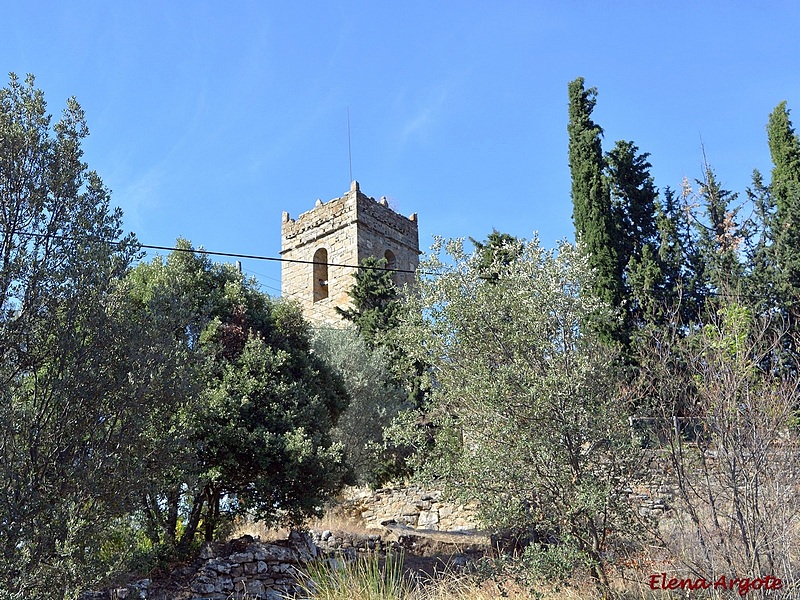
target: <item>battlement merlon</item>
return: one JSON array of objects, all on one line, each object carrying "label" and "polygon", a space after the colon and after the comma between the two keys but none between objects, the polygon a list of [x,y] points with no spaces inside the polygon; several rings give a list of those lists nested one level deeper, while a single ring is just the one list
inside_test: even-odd
[{"label": "battlement merlon", "polygon": [[[282,214],[281,238],[282,242],[281,255],[297,247],[311,243],[356,223],[370,230],[374,235],[392,239],[394,243],[402,246],[419,256],[418,216],[414,212],[409,218],[401,215],[390,208],[384,197],[378,201],[362,193],[358,182],[353,180],[350,190],[343,196],[324,203],[320,200],[316,201],[314,208],[299,215],[296,219],[292,219],[286,210]],[[366,256],[360,256],[360,261]]]}]

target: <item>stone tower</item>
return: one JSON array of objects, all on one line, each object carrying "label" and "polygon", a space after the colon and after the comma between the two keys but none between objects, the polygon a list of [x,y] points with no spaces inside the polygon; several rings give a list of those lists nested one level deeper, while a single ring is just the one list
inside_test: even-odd
[{"label": "stone tower", "polygon": [[[292,220],[287,212],[283,212],[281,232],[282,243],[281,258],[307,262],[282,262],[282,297],[296,299],[301,303],[306,318],[314,324],[337,324],[342,320],[333,307],[345,308],[351,304],[348,292],[354,283],[353,267],[369,256],[387,259],[387,267],[414,272],[419,261],[418,223],[416,213],[407,218],[393,211],[383,197],[379,202],[361,193],[358,182],[353,180],[350,190],[343,196],[324,203],[319,199],[313,209]],[[398,286],[414,281],[414,273],[393,273],[393,279]]]}]

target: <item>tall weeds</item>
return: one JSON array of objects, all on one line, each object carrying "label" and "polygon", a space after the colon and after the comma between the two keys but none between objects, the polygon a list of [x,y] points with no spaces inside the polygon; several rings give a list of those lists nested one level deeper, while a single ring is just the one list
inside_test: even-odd
[{"label": "tall weeds", "polygon": [[388,553],[384,559],[374,554],[358,558],[354,561],[331,559],[310,564],[301,577],[301,583],[305,597],[323,600],[409,600],[413,598],[414,586],[404,577],[402,571],[403,555]]}]

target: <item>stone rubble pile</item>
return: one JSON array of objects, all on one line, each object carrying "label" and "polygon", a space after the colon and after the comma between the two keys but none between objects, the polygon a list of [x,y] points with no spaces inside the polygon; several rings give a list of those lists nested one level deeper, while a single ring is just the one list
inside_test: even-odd
[{"label": "stone rubble pile", "polygon": [[309,534],[313,542],[322,550],[332,553],[338,552],[350,557],[355,557],[357,553],[364,553],[371,552],[384,553],[388,551],[398,551],[402,548],[397,541],[391,541],[384,539],[382,535],[374,534],[361,534],[347,531],[311,530]]}]

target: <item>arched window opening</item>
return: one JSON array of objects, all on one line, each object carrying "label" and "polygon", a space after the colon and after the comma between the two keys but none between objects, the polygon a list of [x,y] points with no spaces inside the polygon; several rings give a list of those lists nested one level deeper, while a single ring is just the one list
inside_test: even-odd
[{"label": "arched window opening", "polygon": [[[397,269],[397,263],[395,255],[391,250],[386,250],[384,256],[386,263],[386,267],[389,269]],[[397,277],[397,273],[391,271],[391,279],[396,285],[398,280]]]},{"label": "arched window opening", "polygon": [[316,302],[328,297],[329,284],[328,283],[328,256],[326,248],[319,248],[315,253],[313,259],[313,290],[314,294],[313,301]]}]

